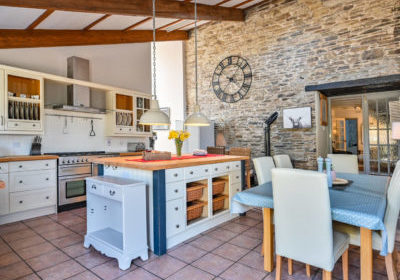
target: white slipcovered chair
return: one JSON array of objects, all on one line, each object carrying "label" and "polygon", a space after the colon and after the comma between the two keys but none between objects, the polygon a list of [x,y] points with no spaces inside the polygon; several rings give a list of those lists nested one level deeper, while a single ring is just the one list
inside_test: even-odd
[{"label": "white slipcovered chair", "polygon": [[345,154],[329,154],[326,156],[332,160],[332,167],[334,171],[339,172],[357,174],[359,174],[358,164],[358,160],[357,155]]},{"label": "white slipcovered chair", "polygon": [[283,154],[281,155],[277,155],[273,156],[273,157],[275,164],[276,168],[293,168],[292,162],[291,161],[289,155]]},{"label": "white slipcovered chair", "polygon": [[276,279],[280,280],[282,267],[282,257],[289,258],[289,274],[291,274],[292,259],[307,264],[307,273],[309,277],[310,265],[323,269],[323,279],[330,280],[332,277],[332,271],[337,260],[342,256],[343,274],[343,279],[348,279],[348,257],[349,235],[339,232],[333,231],[329,194],[326,175],[318,172],[304,170],[275,168],[271,171],[272,175],[273,198],[274,203],[275,239],[277,264]]},{"label": "white slipcovered chair", "polygon": [[253,161],[254,166],[257,177],[258,183],[259,185],[263,184],[267,182],[271,182],[272,181],[271,174],[271,169],[276,167],[275,166],[275,165],[272,157],[265,156],[265,157],[254,158]]},{"label": "white slipcovered chair", "polygon": [[[385,212],[384,223],[387,232],[388,242],[388,254],[385,258],[386,267],[388,278],[389,280],[393,280],[397,279],[396,260],[396,251],[395,244],[397,223],[400,210],[400,161],[398,161],[392,176],[387,192],[387,203]],[[360,246],[360,228],[340,223],[335,223],[334,228],[343,232],[346,232],[350,237],[350,244]],[[374,250],[382,250],[382,239],[381,232],[374,231],[372,235],[372,246]]]}]

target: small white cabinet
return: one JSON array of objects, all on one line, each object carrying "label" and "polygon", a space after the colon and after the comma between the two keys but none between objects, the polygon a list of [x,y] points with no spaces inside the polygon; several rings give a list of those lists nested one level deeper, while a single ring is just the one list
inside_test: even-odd
[{"label": "small white cabinet", "polygon": [[84,246],[88,249],[91,245],[97,250],[110,257],[117,258],[120,269],[125,270],[129,268],[133,259],[139,257],[144,261],[148,259],[147,233],[146,210],[146,183],[129,179],[107,176],[99,176],[95,177],[87,178],[87,232],[84,242]]}]

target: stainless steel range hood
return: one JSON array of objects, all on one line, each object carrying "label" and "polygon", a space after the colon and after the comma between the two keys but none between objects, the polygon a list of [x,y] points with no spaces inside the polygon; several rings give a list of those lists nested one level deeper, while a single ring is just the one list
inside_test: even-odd
[{"label": "stainless steel range hood", "polygon": [[[53,105],[53,109],[68,111],[102,114],[106,113],[106,110],[97,108],[91,107],[90,100],[91,92],[90,88],[83,86],[74,84],[68,86],[67,91],[67,104],[61,104]],[[89,81],[89,60],[74,56],[67,59],[67,74],[68,78],[76,79],[78,80]]]}]

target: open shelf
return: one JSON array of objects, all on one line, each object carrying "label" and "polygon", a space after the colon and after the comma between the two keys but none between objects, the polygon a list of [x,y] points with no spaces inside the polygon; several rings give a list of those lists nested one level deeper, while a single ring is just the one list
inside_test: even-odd
[{"label": "open shelf", "polygon": [[137,119],[136,130],[139,132],[150,132],[151,130],[150,126],[146,125],[140,125],[139,122],[140,119],[143,114],[144,113],[150,109],[150,99],[141,97],[137,97],[136,100],[136,109]]},{"label": "open shelf", "polygon": [[133,111],[133,96],[129,95],[116,94],[116,109],[118,110]]},{"label": "open shelf", "polygon": [[213,178],[212,181],[212,192],[213,196],[212,207],[212,211],[213,215],[216,215],[229,209],[229,178],[226,174],[225,176],[221,176]]},{"label": "open shelf", "polygon": [[21,95],[25,95],[26,98],[31,99],[33,95],[38,97],[36,98],[40,98],[40,80],[36,79],[21,77],[20,76],[8,75],[7,78],[8,83],[7,86],[7,93],[6,93],[8,96],[8,92],[12,93],[15,95],[9,97],[21,97]]},{"label": "open shelf", "polygon": [[186,195],[187,201],[186,199],[187,206],[186,204],[187,216],[187,226],[198,222],[204,219],[208,218],[208,179],[198,181],[192,182],[186,184]]},{"label": "open shelf", "polygon": [[118,250],[123,250],[123,237],[122,233],[111,228],[104,228],[104,229],[93,232],[91,234],[92,237],[107,244],[108,244]]}]

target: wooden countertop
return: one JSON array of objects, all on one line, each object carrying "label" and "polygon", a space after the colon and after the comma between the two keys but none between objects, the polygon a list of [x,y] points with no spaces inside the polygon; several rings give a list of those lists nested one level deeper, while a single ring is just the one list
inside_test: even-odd
[{"label": "wooden countertop", "polygon": [[119,157],[101,158],[97,158],[92,160],[93,163],[115,166],[137,169],[154,171],[157,170],[177,168],[200,165],[226,162],[235,161],[246,160],[249,158],[246,156],[242,156],[223,155],[216,157],[210,157],[187,159],[176,160],[154,161],[143,162],[131,161],[128,160],[134,159],[138,159],[142,158],[137,156],[133,157]]},{"label": "wooden countertop", "polygon": [[36,155],[32,156],[28,155],[24,155],[22,156],[14,156],[0,157],[0,162],[5,162],[22,161],[26,161],[41,160],[45,160],[58,159],[58,156],[52,155]]},{"label": "wooden countertop", "polygon": [[144,153],[142,152],[121,152],[120,154],[121,158],[123,155],[124,157],[127,156],[140,156]]}]

